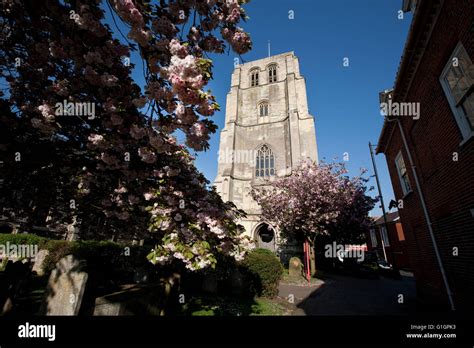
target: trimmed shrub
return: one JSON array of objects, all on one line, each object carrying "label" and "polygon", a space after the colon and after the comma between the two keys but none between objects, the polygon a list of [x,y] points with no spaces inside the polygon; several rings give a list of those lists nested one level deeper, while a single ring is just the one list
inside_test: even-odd
[{"label": "trimmed shrub", "polygon": [[11,244],[38,245],[40,247],[42,247],[47,240],[46,238],[42,237],[32,234],[27,234],[21,233],[19,234],[0,234],[0,245],[6,245],[8,241]]},{"label": "trimmed shrub", "polygon": [[71,253],[71,242],[63,240],[52,240],[47,242],[43,245],[42,249],[45,249],[49,251],[49,253],[44,260],[43,265],[43,270],[44,274],[48,274],[54,269],[57,262],[63,257]]},{"label": "trimmed shrub", "polygon": [[49,239],[32,234],[0,234],[0,245],[12,244],[25,244],[38,245],[38,249],[47,249],[49,253],[44,262],[43,269],[47,276],[54,269],[57,262],[63,257],[69,254],[73,255],[80,259],[86,260],[87,264],[87,272],[91,274],[97,275],[99,279],[103,278],[104,281],[112,280],[116,283],[121,282],[132,282],[134,271],[138,268],[144,268],[157,269],[145,258],[149,251],[149,247],[133,246],[107,241],[77,241],[55,240]]},{"label": "trimmed shrub", "polygon": [[277,257],[275,253],[268,249],[262,248],[257,248],[252,251],[252,252],[257,254],[264,255],[270,255],[276,257]]},{"label": "trimmed shrub", "polygon": [[278,293],[278,286],[283,274],[283,267],[275,254],[269,250],[265,249],[255,249],[247,255],[242,264],[253,279],[253,285],[256,291],[260,296],[269,297],[275,297]]},{"label": "trimmed shrub", "polygon": [[[44,262],[43,269],[45,273],[51,272],[54,268],[56,263],[63,257],[69,254],[73,255],[80,259],[86,260],[87,264],[86,271],[96,273],[102,273],[109,279],[125,279],[130,278],[133,274],[134,269],[147,266],[148,264],[153,267],[146,258],[149,249],[147,247],[122,245],[114,242],[106,241],[77,241],[49,240],[43,247],[49,251],[49,253]],[[126,252],[126,250],[130,252],[129,256]]]}]

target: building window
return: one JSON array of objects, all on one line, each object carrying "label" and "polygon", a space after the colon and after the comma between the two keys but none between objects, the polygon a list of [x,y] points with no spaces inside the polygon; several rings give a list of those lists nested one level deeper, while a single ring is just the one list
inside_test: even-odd
[{"label": "building window", "polygon": [[255,173],[256,177],[267,177],[275,175],[274,156],[273,152],[271,150],[267,145],[263,145],[258,149],[256,156],[256,171]]},{"label": "building window", "polygon": [[370,229],[370,234],[372,247],[377,247],[377,240],[376,236],[375,229]]},{"label": "building window", "polygon": [[260,85],[259,84],[259,74],[258,70],[254,70],[250,72],[251,81],[251,85],[252,87]]},{"label": "building window", "polygon": [[474,89],[473,85],[474,79],[474,67],[470,58],[463,45],[460,42],[456,47],[452,55],[448,61],[440,77],[440,81],[457,123],[464,139],[470,138],[474,133]]},{"label": "building window", "polygon": [[259,116],[268,116],[269,114],[269,106],[268,102],[262,102],[258,104]]},{"label": "building window", "polygon": [[273,64],[268,67],[268,74],[269,80],[268,78],[269,83],[272,83],[277,81],[277,66]]},{"label": "building window", "polygon": [[385,226],[380,226],[380,231],[382,239],[385,248],[390,246],[389,238],[388,237],[387,230]]},{"label": "building window", "polygon": [[401,184],[403,193],[405,195],[412,191],[409,179],[408,174],[401,151],[400,151],[397,156],[395,160],[395,162],[397,170]]}]

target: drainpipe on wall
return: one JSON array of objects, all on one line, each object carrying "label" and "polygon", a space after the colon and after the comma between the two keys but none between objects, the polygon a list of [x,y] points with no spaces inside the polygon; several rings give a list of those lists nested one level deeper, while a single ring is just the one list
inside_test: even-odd
[{"label": "drainpipe on wall", "polygon": [[391,122],[395,120],[397,122],[401,135],[406,153],[411,167],[419,197],[423,210],[425,219],[427,224],[430,236],[442,277],[450,304],[451,310],[455,312],[455,307],[454,302],[452,297],[452,293],[448,282],[443,263],[434,234],[432,227],[432,223],[427,209],[424,196],[422,192],[415,166],[405,137],[404,131],[401,125],[400,119],[398,118],[390,120],[386,117],[387,122]]},{"label": "drainpipe on wall", "polygon": [[[387,239],[388,237],[388,233],[389,233],[388,229],[387,216],[384,203],[381,189],[378,174],[375,160],[372,147],[374,146],[372,145],[369,140],[369,148],[371,156],[375,176],[379,194],[379,197],[381,202],[381,206],[383,214],[384,226],[386,231]],[[379,233],[382,245],[383,252],[385,260],[388,264],[388,260],[385,247],[383,235],[381,230],[380,229]],[[392,251],[392,261],[393,265],[395,263],[395,259]]]}]

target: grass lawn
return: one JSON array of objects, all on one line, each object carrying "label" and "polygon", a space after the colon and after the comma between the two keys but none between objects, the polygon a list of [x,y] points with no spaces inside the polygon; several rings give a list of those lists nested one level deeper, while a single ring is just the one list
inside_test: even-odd
[{"label": "grass lawn", "polygon": [[204,296],[192,299],[189,303],[184,306],[182,315],[201,316],[277,316],[286,314],[286,309],[274,300],[264,298],[248,299],[236,297],[220,296]]},{"label": "grass lawn", "polygon": [[[281,282],[288,284],[301,286],[305,286],[308,285],[308,281],[305,277],[301,276],[294,277],[289,275],[288,269],[285,269],[283,275]],[[316,275],[310,279],[310,285],[320,285],[323,283],[322,280],[324,277],[324,272],[320,270],[317,270]]]}]

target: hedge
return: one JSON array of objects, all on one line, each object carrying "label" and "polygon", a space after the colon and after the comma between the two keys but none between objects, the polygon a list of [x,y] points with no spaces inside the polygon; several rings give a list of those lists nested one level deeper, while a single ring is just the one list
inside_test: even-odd
[{"label": "hedge", "polygon": [[256,282],[255,286],[258,294],[265,297],[275,297],[278,293],[278,286],[283,274],[283,268],[277,256],[272,251],[265,249],[255,249],[246,256],[242,264],[254,278]]},{"label": "hedge", "polygon": [[48,273],[54,269],[56,263],[63,257],[71,253],[79,259],[87,260],[87,271],[103,271],[108,277],[117,278],[120,274],[133,272],[134,268],[148,265],[149,263],[145,256],[149,253],[149,248],[134,246],[124,245],[108,241],[74,241],[72,242],[60,240],[51,240],[44,244],[43,248],[49,251],[43,266],[43,270]]},{"label": "hedge", "polygon": [[48,256],[44,259],[43,270],[47,275],[54,269],[57,262],[63,257],[71,253],[78,258],[86,261],[86,271],[101,275],[110,280],[120,281],[120,279],[127,280],[132,280],[134,269],[142,267],[154,268],[145,257],[150,251],[148,247],[126,245],[108,241],[76,241],[54,240],[49,239],[32,234],[0,234],[0,244],[25,244],[38,245],[39,250],[44,249],[49,251]]},{"label": "hedge", "polygon": [[11,244],[38,245],[41,248],[48,240],[49,239],[32,234],[26,234],[23,233],[19,234],[0,234],[0,245],[6,245],[8,241]]},{"label": "hedge", "polygon": [[[151,248],[146,246],[133,246],[107,241],[76,241],[52,240],[32,234],[0,234],[0,244],[13,243],[38,245],[40,249],[47,249],[49,253],[44,262],[43,267],[44,272],[47,276],[54,268],[57,262],[63,257],[69,254],[73,254],[78,258],[86,261],[86,272],[100,283],[123,283],[132,282],[134,271],[139,268],[147,269],[151,275],[168,271],[154,266],[145,258]],[[255,249],[247,255],[243,261],[239,263],[229,257],[218,257],[217,269],[200,272],[191,272],[186,275],[184,270],[177,268],[178,273],[182,273],[188,285],[199,286],[204,275],[209,272],[215,274],[219,281],[219,292],[230,293],[232,290],[229,282],[232,272],[239,272],[245,277],[245,293],[268,297],[275,297],[278,293],[278,285],[283,273],[283,268],[277,256],[268,249]],[[125,254],[129,251],[129,257]]]}]

